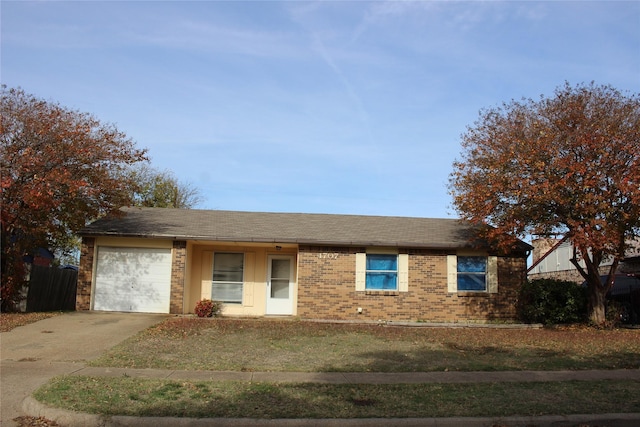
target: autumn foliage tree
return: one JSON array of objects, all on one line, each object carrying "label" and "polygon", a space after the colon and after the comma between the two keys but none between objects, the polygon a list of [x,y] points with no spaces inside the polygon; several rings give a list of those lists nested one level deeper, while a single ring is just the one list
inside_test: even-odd
[{"label": "autumn foliage tree", "polygon": [[12,89],[2,86],[1,96],[0,153],[2,203],[1,210],[2,280],[2,310],[12,309],[24,277],[23,256],[39,247],[63,249],[73,244],[73,236],[89,221],[116,210],[122,206],[130,205],[136,184],[124,173],[134,163],[146,161],[146,150],[136,148],[133,142],[113,126],[103,124],[89,114],[70,110],[57,104],[39,99],[19,89]]},{"label": "autumn foliage tree", "polygon": [[133,205],[141,207],[151,207],[174,208],[189,209],[195,207],[201,200],[199,189],[187,182],[183,182],[178,179],[173,172],[166,170],[161,170],[151,167],[147,164],[139,164],[131,168],[128,174],[131,179],[138,184],[137,188],[133,196]]},{"label": "autumn foliage tree", "polygon": [[[490,224],[489,237],[498,239],[505,247],[512,243],[503,233],[515,238],[529,235],[564,234],[576,249],[573,262],[588,285],[590,319],[597,324],[605,322],[605,294],[612,285],[618,264],[623,259],[628,242],[640,234],[640,95],[624,94],[609,86],[600,86],[593,84],[572,86],[567,83],[557,89],[552,97],[533,100],[512,101],[501,106],[481,111],[479,119],[462,136],[462,159],[455,161],[449,184],[454,206],[465,219]],[[601,283],[599,267],[604,260],[611,260],[606,283]]]}]

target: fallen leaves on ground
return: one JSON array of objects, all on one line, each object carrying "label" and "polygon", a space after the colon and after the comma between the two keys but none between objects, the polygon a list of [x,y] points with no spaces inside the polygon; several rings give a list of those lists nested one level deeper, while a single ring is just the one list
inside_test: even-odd
[{"label": "fallen leaves on ground", "polygon": [[61,427],[57,422],[42,417],[22,416],[12,419],[17,423],[17,427]]},{"label": "fallen leaves on ground", "polygon": [[61,314],[61,312],[35,312],[33,313],[0,313],[0,332],[7,332],[17,327],[26,325],[32,323]]}]

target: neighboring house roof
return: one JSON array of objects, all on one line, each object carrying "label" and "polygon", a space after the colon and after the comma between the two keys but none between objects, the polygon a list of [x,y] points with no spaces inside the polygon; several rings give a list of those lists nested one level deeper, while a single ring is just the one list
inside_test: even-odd
[{"label": "neighboring house roof", "polygon": [[[475,228],[471,223],[456,219],[441,219],[402,217],[323,214],[245,212],[237,211],[176,209],[162,208],[122,208],[123,216],[104,218],[96,221],[83,229],[80,234],[86,236],[115,236],[238,242],[282,243],[366,246],[381,246],[449,249],[474,247]],[[527,251],[533,247],[521,241],[518,250]]]}]

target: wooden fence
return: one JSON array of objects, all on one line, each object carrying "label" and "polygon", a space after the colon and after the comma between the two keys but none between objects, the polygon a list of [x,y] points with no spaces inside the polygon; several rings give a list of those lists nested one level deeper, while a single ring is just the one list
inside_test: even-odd
[{"label": "wooden fence", "polygon": [[26,311],[31,312],[58,311],[71,311],[75,310],[76,293],[78,272],[72,269],[63,269],[52,267],[34,266],[31,271],[27,300]]}]

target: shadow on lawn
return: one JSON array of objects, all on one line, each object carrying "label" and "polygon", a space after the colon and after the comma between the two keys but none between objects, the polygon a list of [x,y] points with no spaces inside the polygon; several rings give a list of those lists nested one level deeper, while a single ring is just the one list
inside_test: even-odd
[{"label": "shadow on lawn", "polygon": [[308,418],[321,418],[329,414],[342,417],[355,417],[362,409],[368,414],[377,411],[375,407],[379,402],[366,396],[354,386],[328,386],[324,389],[316,384],[299,384],[282,386],[276,383],[252,383],[248,389],[233,397],[221,396],[217,392],[208,393],[203,389],[200,396],[188,396],[183,406],[174,399],[164,403],[148,404],[138,410],[136,416],[147,416],[213,418],[219,417],[232,418],[242,418],[247,417],[264,419],[277,418],[297,418],[302,411]]},{"label": "shadow on lawn", "polygon": [[424,347],[409,351],[389,350],[362,353],[354,357],[352,361],[338,366],[329,364],[318,370],[322,372],[424,372],[446,371],[498,371],[521,370],[574,370],[597,369],[640,369],[640,354],[627,351],[614,351],[605,355],[578,355],[567,352],[541,348],[515,349],[493,346],[476,347],[450,343],[445,350],[436,350]]}]

